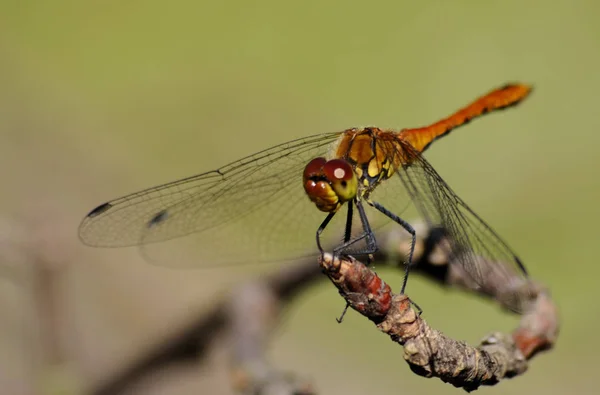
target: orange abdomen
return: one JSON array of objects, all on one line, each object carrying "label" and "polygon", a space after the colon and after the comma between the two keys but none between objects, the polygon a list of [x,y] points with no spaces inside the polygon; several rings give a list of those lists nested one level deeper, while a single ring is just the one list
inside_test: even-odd
[{"label": "orange abdomen", "polygon": [[518,103],[528,96],[532,89],[530,86],[519,84],[508,84],[501,88],[496,89],[479,98],[464,108],[456,112],[448,117],[428,126],[418,128],[404,129],[399,133],[399,137],[403,140],[408,142],[419,152],[423,152],[436,139],[445,135],[455,128],[467,123],[472,119],[492,111],[506,108]]}]

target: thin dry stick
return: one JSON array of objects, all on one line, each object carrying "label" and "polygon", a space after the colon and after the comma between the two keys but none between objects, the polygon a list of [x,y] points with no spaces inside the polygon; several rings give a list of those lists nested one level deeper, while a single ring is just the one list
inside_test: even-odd
[{"label": "thin dry stick", "polygon": [[[435,377],[471,392],[482,385],[493,385],[505,378],[509,378],[524,373],[527,368],[527,361],[539,351],[550,348],[555,341],[558,333],[557,311],[547,293],[533,282],[527,282],[523,287],[522,297],[531,300],[522,300],[526,310],[518,328],[510,335],[495,332],[487,336],[477,348],[460,341],[455,340],[432,328],[415,312],[407,295],[393,294],[390,287],[368,267],[353,258],[334,259],[327,253],[320,261],[321,267],[351,307],[375,323],[380,330],[389,335],[391,339],[404,347],[404,357],[412,371],[424,377]],[[450,280],[462,285],[470,283],[456,276],[449,276]],[[506,307],[513,307],[508,302]]]}]

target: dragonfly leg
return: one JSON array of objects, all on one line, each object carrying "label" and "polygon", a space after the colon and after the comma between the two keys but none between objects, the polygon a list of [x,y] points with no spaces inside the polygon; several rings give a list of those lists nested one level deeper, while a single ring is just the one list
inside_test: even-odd
[{"label": "dragonfly leg", "polygon": [[[352,227],[353,215],[353,208],[354,206],[351,202],[348,206],[346,223],[345,230],[344,239],[344,243],[350,242],[351,238]],[[339,318],[336,318],[336,321],[341,324],[350,306],[351,305],[347,302]],[[369,254],[369,258],[367,264],[370,265],[372,261],[372,254]],[[361,221],[367,217],[365,216],[361,216]],[[363,229],[364,227],[364,221],[363,223]],[[368,227],[368,222],[367,225]]]},{"label": "dragonfly leg", "polygon": [[344,238],[344,243],[346,243],[350,241],[351,237],[352,226],[353,216],[353,204],[349,203],[351,204],[346,205],[348,206],[346,224]]},{"label": "dragonfly leg", "polygon": [[420,317],[423,311],[422,308],[411,299],[409,298],[410,303],[417,309],[417,313]]},{"label": "dragonfly leg", "polygon": [[[341,254],[355,253],[353,254],[368,254],[370,255],[376,252],[378,248],[374,234],[372,231],[362,204],[359,200],[353,202],[356,206],[358,210],[363,230],[363,233],[354,238],[350,238],[351,232],[351,224],[346,223],[345,242],[334,249],[334,256],[338,256]],[[350,247],[363,239],[366,239],[366,248],[362,250],[351,251]],[[351,215],[349,214],[348,218],[351,223]],[[371,262],[371,258],[369,256],[369,263]]]},{"label": "dragonfly leg", "polygon": [[347,302],[345,307],[342,313],[339,318],[336,318],[336,321],[341,324],[342,323],[344,318],[347,311],[350,306],[350,303]]},{"label": "dragonfly leg", "polygon": [[[370,205],[387,216],[394,221],[402,226],[407,232],[411,234],[412,238],[408,259],[406,263],[405,272],[403,282],[401,289],[401,294],[404,294],[407,283],[409,273],[413,258],[414,251],[416,243],[416,232],[414,228],[407,222],[398,216],[388,210],[377,202],[367,201]],[[415,306],[420,310],[416,304]]]},{"label": "dragonfly leg", "polygon": [[[345,226],[344,242],[343,246],[346,246],[355,242],[359,240],[351,240],[352,220],[353,215],[352,204],[349,204],[348,206],[346,228]],[[325,219],[319,227],[316,233],[316,237],[317,245],[322,256],[324,253],[323,249],[320,241],[321,235],[335,214],[335,212],[331,212],[333,213],[329,213]],[[336,321],[341,324],[350,305],[349,303],[346,303],[344,309],[339,318],[336,317]],[[334,259],[339,253],[334,248]]]},{"label": "dragonfly leg", "polygon": [[[366,214],[363,206],[361,202],[357,200],[356,205],[358,209],[363,229],[366,239],[367,245],[367,249],[362,252],[370,255],[377,252],[378,248],[375,236],[372,230]],[[369,256],[369,262],[372,260],[371,256]]]},{"label": "dragonfly leg", "polygon": [[322,233],[325,229],[335,214],[335,212],[330,212],[325,219],[321,224],[318,229],[316,233],[316,240],[319,251],[320,251],[321,255],[323,255],[324,251],[322,247],[320,239]]}]

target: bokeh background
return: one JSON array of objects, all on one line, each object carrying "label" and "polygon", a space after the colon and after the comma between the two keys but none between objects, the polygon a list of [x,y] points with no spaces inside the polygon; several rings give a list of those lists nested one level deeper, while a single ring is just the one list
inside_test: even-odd
[{"label": "bokeh background", "polygon": [[[549,286],[561,310],[562,331],[555,349],[535,359],[526,374],[480,393],[597,393],[597,354],[600,349],[597,265],[600,176],[598,97],[600,90],[600,4],[590,1],[457,1],[293,2],[271,1],[54,1],[5,1],[0,4],[0,271],[0,387],[3,394],[55,393],[62,387],[69,393],[85,393],[210,306],[249,271],[176,271],[145,264],[135,249],[99,250],[81,246],[75,233],[82,216],[98,203],[142,188],[211,169],[261,149],[301,136],[362,125],[401,128],[419,126],[437,120],[488,90],[511,80],[535,84],[534,96],[516,109],[486,117],[434,144],[426,156],[450,185],[518,250],[535,278]],[[459,391],[436,380],[426,380],[411,373],[402,359],[402,350],[354,312],[340,326],[334,320],[344,303],[325,281],[291,304],[269,350],[275,365],[309,376],[323,394],[455,393]],[[479,300],[439,288],[413,277],[409,293],[423,306],[428,322],[452,336],[474,343],[491,330],[510,330],[518,320]],[[231,394],[223,356],[217,352],[212,361],[198,368],[160,373],[129,393],[152,394]],[[392,284],[399,284],[400,274],[383,270],[383,276]],[[50,293],[58,303],[46,303]]]}]

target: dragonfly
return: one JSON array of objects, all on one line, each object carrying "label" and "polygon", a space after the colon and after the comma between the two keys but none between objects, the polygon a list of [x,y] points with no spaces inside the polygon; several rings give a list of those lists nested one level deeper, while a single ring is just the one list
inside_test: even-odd
[{"label": "dragonfly", "polygon": [[[502,238],[454,192],[422,154],[433,142],[477,117],[518,104],[530,94],[532,88],[525,84],[511,83],[492,90],[449,116],[425,127],[391,130],[374,127],[359,127],[296,139],[253,154],[214,170],[133,193],[101,204],[87,214],[79,227],[79,235],[84,244],[99,247],[139,246],[146,260],[165,266],[180,267],[221,267],[231,264],[287,260],[331,250],[336,254],[373,254],[378,248],[374,230],[392,224],[399,225],[411,235],[412,243],[406,261],[401,293],[405,291],[416,242],[415,229],[400,215],[410,202],[430,226],[444,229],[449,239],[448,248],[454,259],[482,288],[492,286],[486,277],[490,271],[508,281],[517,274],[527,279],[527,271],[523,263]],[[481,259],[494,267],[482,270]],[[346,214],[338,215],[345,206]]]}]

